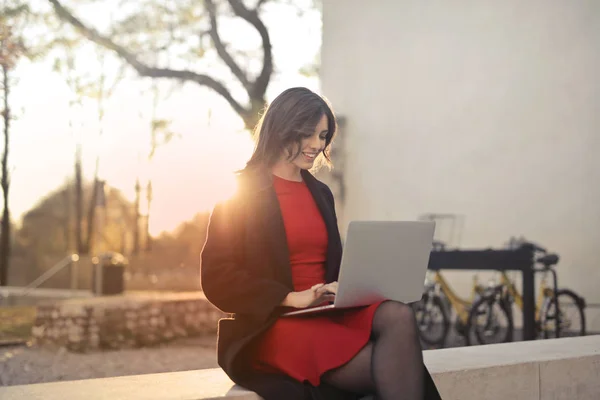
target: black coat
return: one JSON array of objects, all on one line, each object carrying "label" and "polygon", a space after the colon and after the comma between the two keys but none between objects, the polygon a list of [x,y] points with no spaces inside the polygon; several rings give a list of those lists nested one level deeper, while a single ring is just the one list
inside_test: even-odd
[{"label": "black coat", "polygon": [[[289,292],[293,291],[289,254],[282,215],[270,173],[259,170],[242,172],[238,178],[239,187],[235,196],[229,200],[216,206],[211,214],[206,242],[202,251],[201,270],[202,286],[207,299],[223,312],[234,314],[229,318],[220,319],[218,329],[218,363],[233,381],[256,392],[266,400],[277,399],[353,399],[357,397],[324,384],[316,389],[286,377],[254,372],[249,366],[248,352],[254,339],[274,323],[282,311],[280,305]],[[323,217],[329,237],[326,265],[326,282],[337,281],[341,259],[342,248],[332,194],[329,188],[306,171],[302,171],[302,175]],[[427,386],[437,394],[428,372]]]}]

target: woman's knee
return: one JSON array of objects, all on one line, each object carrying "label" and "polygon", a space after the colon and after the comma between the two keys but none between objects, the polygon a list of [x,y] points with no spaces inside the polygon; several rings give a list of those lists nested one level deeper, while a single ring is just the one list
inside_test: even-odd
[{"label": "woman's knee", "polygon": [[379,331],[386,329],[393,329],[398,327],[410,331],[414,331],[416,334],[416,323],[413,308],[403,303],[392,301],[386,301],[381,304],[376,311],[373,323],[375,328],[377,327]]}]

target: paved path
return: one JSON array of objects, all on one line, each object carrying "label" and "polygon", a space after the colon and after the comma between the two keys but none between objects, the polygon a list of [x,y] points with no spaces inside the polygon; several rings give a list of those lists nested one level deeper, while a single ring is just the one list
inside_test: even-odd
[{"label": "paved path", "polygon": [[[158,347],[114,351],[96,352],[81,354],[68,352],[63,349],[41,348],[26,346],[18,346],[0,347],[0,385],[12,385],[118,376],[191,370],[217,367],[214,335],[200,338],[181,339]],[[452,331],[446,347],[459,347],[464,345],[464,340]],[[520,332],[516,331],[516,338],[520,339]]]},{"label": "paved path", "polygon": [[183,339],[159,347],[87,353],[81,354],[69,352],[62,349],[39,348],[27,346],[18,346],[0,347],[0,385],[13,385],[117,376],[190,370],[216,367],[215,336],[201,338]]}]

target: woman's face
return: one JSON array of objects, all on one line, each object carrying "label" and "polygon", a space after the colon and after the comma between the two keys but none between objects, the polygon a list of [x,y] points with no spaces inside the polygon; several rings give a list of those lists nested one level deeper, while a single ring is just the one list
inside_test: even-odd
[{"label": "woman's face", "polygon": [[[313,167],[315,160],[325,148],[326,144],[326,139],[328,132],[328,120],[326,115],[323,115],[316,127],[314,132],[309,136],[303,137],[300,142],[301,152],[296,158],[290,162],[300,169],[310,170]],[[293,154],[295,154],[297,149],[293,148]]]}]

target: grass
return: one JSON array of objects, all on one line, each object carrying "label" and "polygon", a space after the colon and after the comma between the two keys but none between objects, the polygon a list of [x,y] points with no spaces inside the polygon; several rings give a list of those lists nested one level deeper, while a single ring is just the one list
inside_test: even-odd
[{"label": "grass", "polygon": [[22,339],[26,340],[30,338],[32,327],[35,321],[36,313],[36,307],[26,306],[14,306],[12,307],[0,307],[0,341],[5,341],[18,339]]}]

